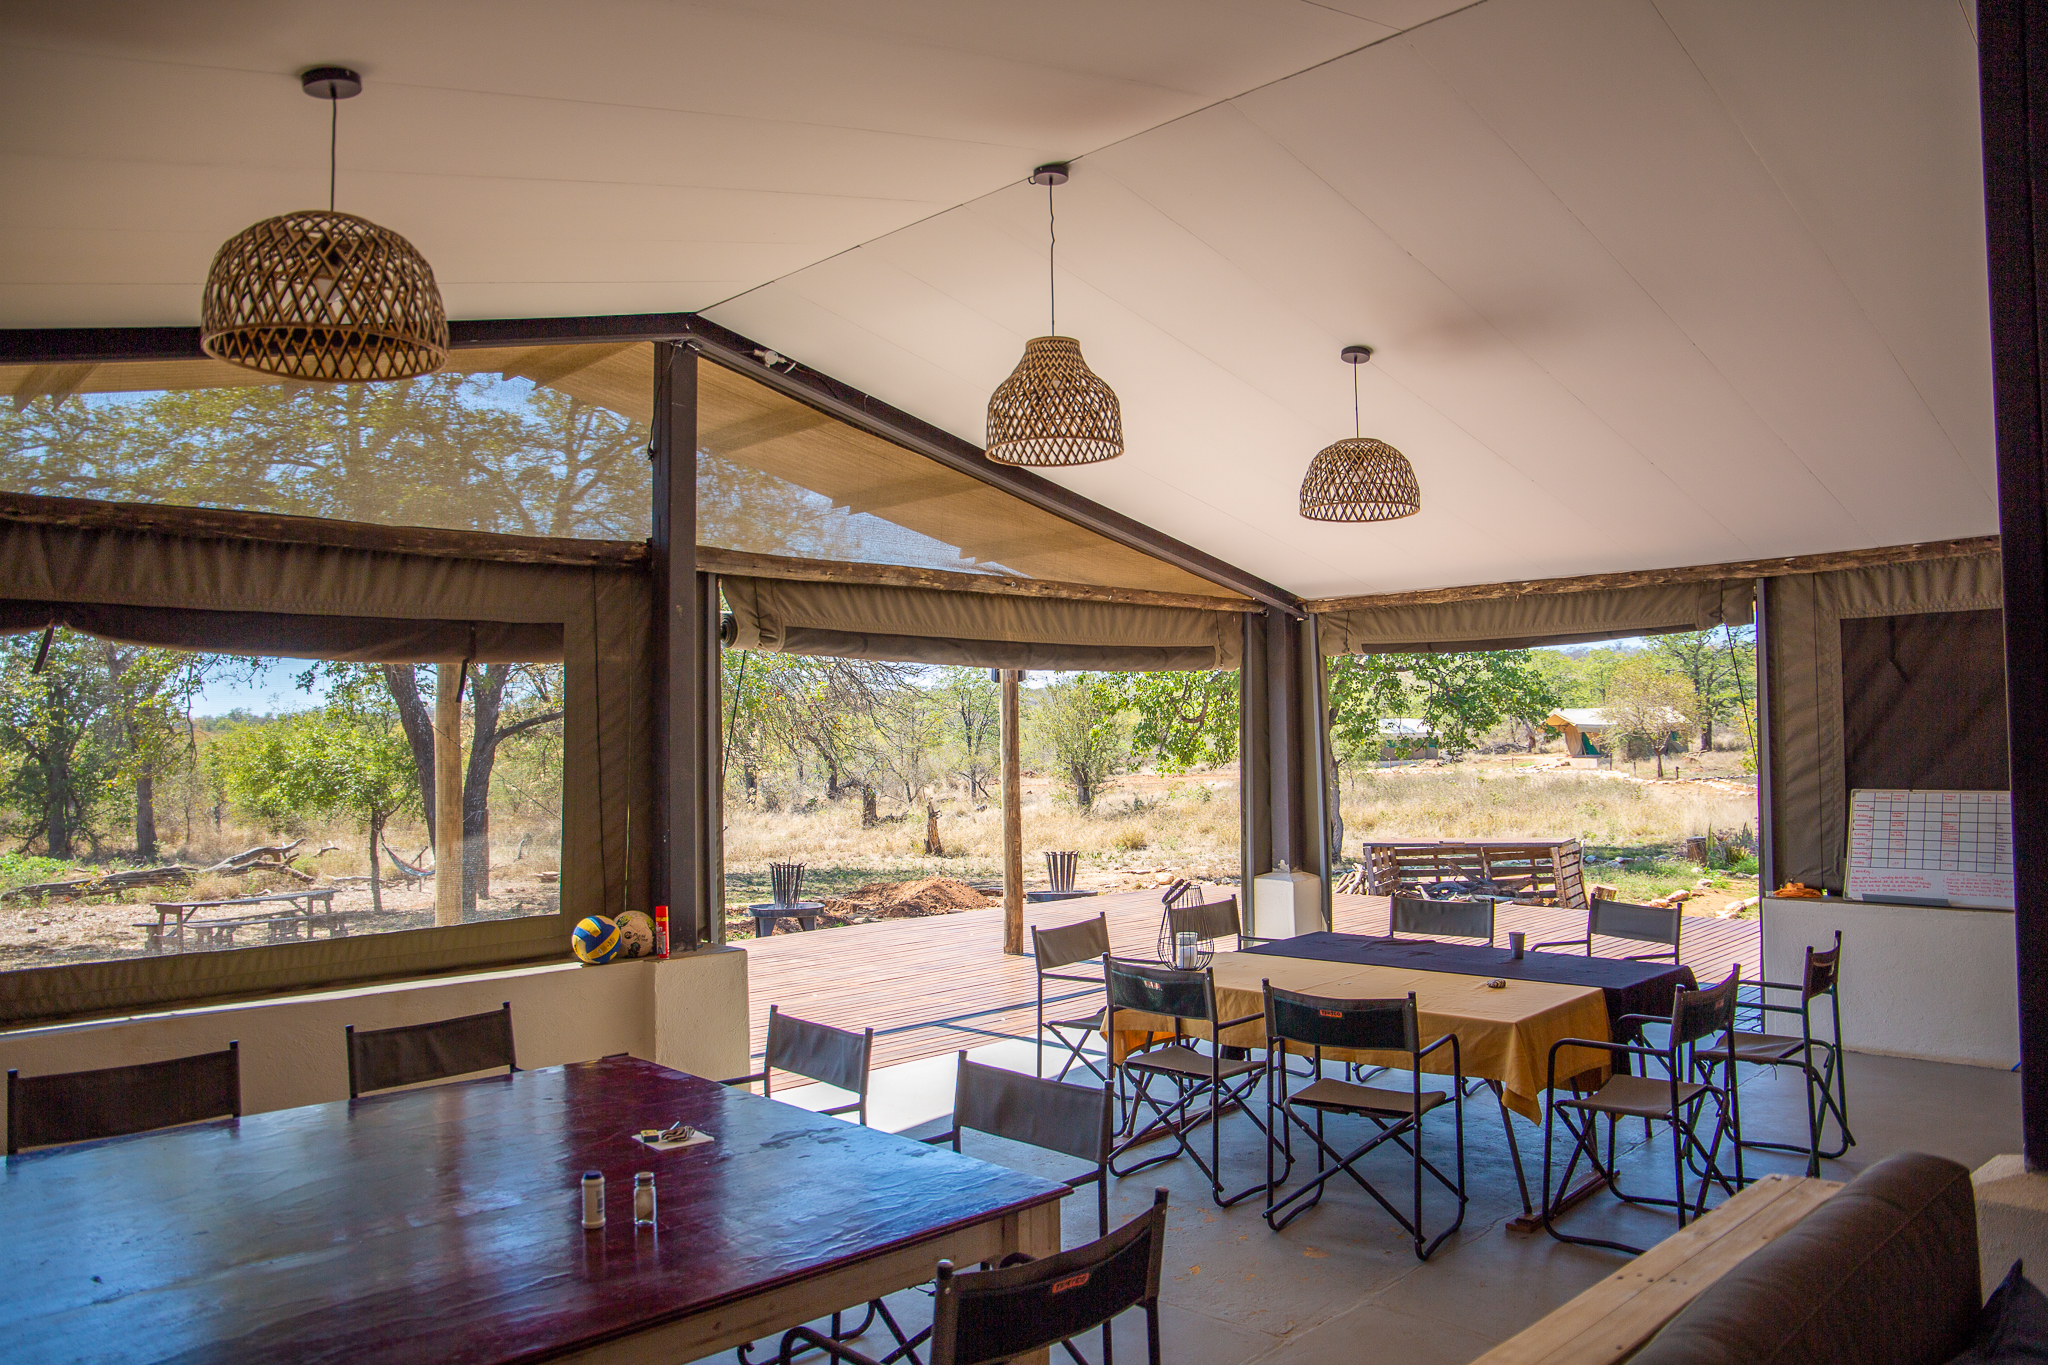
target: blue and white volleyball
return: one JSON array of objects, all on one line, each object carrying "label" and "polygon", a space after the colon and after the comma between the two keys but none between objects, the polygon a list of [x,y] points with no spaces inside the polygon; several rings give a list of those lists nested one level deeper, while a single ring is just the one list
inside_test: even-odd
[{"label": "blue and white volleyball", "polygon": [[572,931],[572,950],[578,959],[589,964],[602,964],[610,961],[618,955],[621,947],[621,938],[617,924],[605,916],[590,916],[581,920]]}]

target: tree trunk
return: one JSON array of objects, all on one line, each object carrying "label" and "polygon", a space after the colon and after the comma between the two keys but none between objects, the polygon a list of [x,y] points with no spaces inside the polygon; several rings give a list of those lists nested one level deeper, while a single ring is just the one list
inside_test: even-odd
[{"label": "tree trunk", "polygon": [[379,813],[372,811],[369,822],[369,859],[370,889],[373,913],[382,914],[381,896],[380,849],[385,818]]},{"label": "tree trunk", "polygon": [[443,780],[437,783],[435,797],[435,839],[434,915],[437,928],[463,923],[463,856],[461,768],[461,684],[463,665],[437,665],[436,704],[433,729],[435,766]]},{"label": "tree trunk", "polygon": [[154,792],[153,772],[146,768],[137,774],[135,781],[136,813],[135,818],[135,834],[138,860],[147,863],[156,860],[158,839],[155,813],[153,808]]},{"label": "tree trunk", "polygon": [[945,852],[939,831],[938,816],[935,806],[928,801],[924,851],[927,856],[942,857]]},{"label": "tree trunk", "polygon": [[510,675],[510,666],[502,663],[482,666],[472,676],[470,688],[473,712],[471,745],[463,791],[464,879],[462,896],[464,920],[473,918],[477,899],[490,897],[489,790],[494,767],[503,692]]},{"label": "tree trunk", "polygon": [[435,805],[433,722],[425,707],[417,686],[416,665],[381,665],[383,677],[394,701],[415,762],[428,837],[431,843],[434,833]]},{"label": "tree trunk", "polygon": [[871,785],[865,785],[862,790],[862,805],[861,826],[864,830],[874,828],[878,822],[876,799],[876,793]]},{"label": "tree trunk", "polygon": [[48,855],[53,858],[68,859],[73,854],[72,833],[69,820],[70,802],[68,772],[58,768],[46,758],[40,758],[45,775],[46,785],[46,839]]}]

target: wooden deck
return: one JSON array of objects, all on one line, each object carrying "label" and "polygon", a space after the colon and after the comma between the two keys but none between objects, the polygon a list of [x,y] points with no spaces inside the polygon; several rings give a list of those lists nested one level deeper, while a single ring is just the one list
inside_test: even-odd
[{"label": "wooden deck", "polygon": [[[1001,953],[1001,910],[989,910],[784,934],[740,943],[748,953],[752,1057],[763,1055],[767,1013],[771,1003],[796,1016],[849,1029],[875,1028],[875,1068],[1033,1034],[1036,977],[1031,959]],[[1026,908],[1026,924],[1053,927],[1107,914],[1113,949],[1121,955],[1154,957],[1161,905],[1156,892],[1142,891]],[[1684,926],[1682,959],[1704,983],[1718,980],[1737,962],[1752,976],[1761,964],[1758,922],[1688,917]],[[1584,911],[1505,905],[1498,916],[1500,943],[1512,929],[1528,931],[1531,943],[1584,932]],[[1335,928],[1341,932],[1385,934],[1389,903],[1384,896],[1336,895],[1334,901]],[[1595,952],[1618,955],[1635,945],[1598,938]],[[1086,986],[1065,988],[1087,996]]]}]

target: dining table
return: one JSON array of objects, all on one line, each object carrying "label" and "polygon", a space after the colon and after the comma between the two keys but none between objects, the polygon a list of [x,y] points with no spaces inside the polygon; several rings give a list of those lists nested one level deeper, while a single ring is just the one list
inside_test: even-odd
[{"label": "dining table", "polygon": [[[210,1365],[297,1365],[302,1362],[687,1362],[931,1279],[940,1258],[961,1266],[1058,1250],[1063,1185],[625,1056],[220,1120],[10,1156],[0,1168],[0,1276],[13,1287],[0,1300],[0,1357],[10,1362],[206,1362]],[[604,1175],[604,1226],[583,1227],[581,1181],[587,1170]],[[635,1135],[681,1122],[711,1140],[657,1151]],[[656,1221],[637,1227],[632,1215],[634,1175],[655,1175]]]},{"label": "dining table", "polygon": [[[1669,1015],[1675,990],[1694,985],[1692,971],[1675,964],[1528,952],[1518,959],[1506,948],[1319,931],[1212,956],[1218,1018],[1244,1021],[1222,1031],[1223,1046],[1264,1048],[1263,985],[1345,1000],[1416,998],[1420,1038],[1425,1043],[1455,1033],[1464,1077],[1484,1081],[1497,1097],[1527,1219],[1534,1212],[1510,1111],[1541,1124],[1551,1048],[1566,1039],[1613,1041],[1618,1021],[1631,1012]],[[1113,1058],[1172,1039],[1177,1021],[1132,1010],[1118,1010],[1110,1043]],[[1611,1053],[1567,1046],[1558,1053],[1557,1082],[1594,1089],[1611,1073]],[[1406,1068],[1407,1054],[1329,1049],[1325,1061]],[[1452,1067],[1451,1049],[1441,1049],[1424,1060],[1425,1071],[1446,1074]],[[1178,1020],[1181,1034],[1208,1038],[1206,1026]]]}]

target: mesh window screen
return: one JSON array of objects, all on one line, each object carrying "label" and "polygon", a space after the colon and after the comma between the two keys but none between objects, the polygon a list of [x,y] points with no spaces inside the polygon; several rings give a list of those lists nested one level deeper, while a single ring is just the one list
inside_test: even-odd
[{"label": "mesh window screen", "polygon": [[1231,594],[1207,581],[1018,500],[997,488],[837,420],[719,365],[699,367],[699,541],[705,545],[751,553],[1013,576],[1061,582],[1227,597]]},{"label": "mesh window screen", "polygon": [[1,367],[0,488],[23,493],[295,514],[361,522],[577,538],[637,540],[649,534],[651,473],[646,455],[653,386],[651,343],[605,344],[455,351],[442,373],[411,380],[346,387],[278,381],[214,360]]}]

